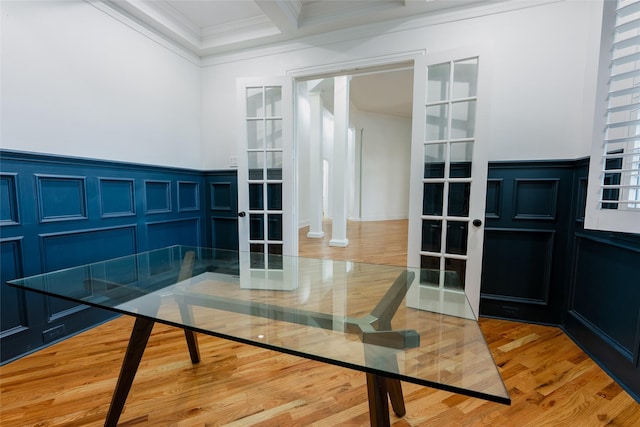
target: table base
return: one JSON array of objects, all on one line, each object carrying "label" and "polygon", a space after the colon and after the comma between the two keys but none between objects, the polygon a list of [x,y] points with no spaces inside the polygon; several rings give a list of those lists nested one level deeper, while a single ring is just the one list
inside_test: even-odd
[{"label": "table base", "polygon": [[[127,348],[105,423],[105,427],[116,427],[147,344],[155,322],[146,318],[138,317],[135,322]],[[399,416],[403,416],[406,412],[400,381],[368,372],[366,375],[371,427],[390,427],[389,408],[388,403],[390,399],[394,412]],[[192,363],[199,363],[200,358],[196,334],[192,330],[184,329],[186,339]]]}]

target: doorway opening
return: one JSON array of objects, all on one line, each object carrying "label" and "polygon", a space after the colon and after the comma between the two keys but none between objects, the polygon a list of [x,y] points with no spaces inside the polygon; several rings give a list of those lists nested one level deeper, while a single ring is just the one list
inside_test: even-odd
[{"label": "doorway opening", "polygon": [[[299,252],[300,256],[321,257],[403,265],[407,265],[407,248],[413,92],[413,60],[389,66],[362,69],[332,75],[312,76],[296,79],[296,147],[298,187],[297,194],[298,206]],[[346,78],[348,106],[346,117],[338,117],[340,109],[334,107],[341,95],[336,90],[336,81]],[[345,221],[346,236],[335,235],[336,228],[335,221]],[[342,140],[336,132],[342,126],[346,126],[346,136]]]}]

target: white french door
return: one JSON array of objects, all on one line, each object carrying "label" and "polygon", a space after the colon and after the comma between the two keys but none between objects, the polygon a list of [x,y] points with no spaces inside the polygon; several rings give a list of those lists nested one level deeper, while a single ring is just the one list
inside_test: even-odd
[{"label": "white french door", "polygon": [[284,269],[282,255],[297,255],[297,233],[295,217],[295,184],[294,180],[295,160],[293,145],[293,112],[292,79],[284,77],[270,78],[245,78],[237,80],[238,128],[239,141],[238,174],[239,246],[245,266],[256,273],[254,282],[266,281],[264,286],[268,286],[269,275],[281,275]]},{"label": "white french door", "polygon": [[479,309],[487,170],[488,86],[487,60],[477,50],[470,49],[418,57],[415,61],[409,220],[408,265],[422,268],[421,285],[438,290],[446,289],[465,293],[476,315]]}]

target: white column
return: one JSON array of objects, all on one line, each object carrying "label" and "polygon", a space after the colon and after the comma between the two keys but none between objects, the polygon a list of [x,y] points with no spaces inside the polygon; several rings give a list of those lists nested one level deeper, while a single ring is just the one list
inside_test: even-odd
[{"label": "white column", "polygon": [[320,238],[324,237],[324,232],[322,228],[323,214],[323,109],[322,100],[319,92],[309,92],[310,114],[309,152],[310,158],[308,176],[309,174],[309,204],[310,228],[307,237],[314,238]]},{"label": "white column", "polygon": [[340,76],[334,78],[334,132],[333,155],[332,211],[332,237],[330,241],[330,246],[347,247],[349,242],[347,238],[347,211],[348,179],[347,166],[348,144],[349,114],[349,76]]}]

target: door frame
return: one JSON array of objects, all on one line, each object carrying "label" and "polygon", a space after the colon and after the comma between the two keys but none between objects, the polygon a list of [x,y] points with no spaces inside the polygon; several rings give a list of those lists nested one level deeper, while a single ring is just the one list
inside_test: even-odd
[{"label": "door frame", "polygon": [[[415,120],[425,114],[416,107],[415,93],[426,93],[426,74],[421,76],[419,71],[426,68],[426,63],[437,63],[441,59],[479,57],[481,62],[477,76],[478,88],[477,98],[482,101],[476,111],[475,140],[477,145],[485,145],[483,150],[473,150],[473,163],[476,168],[482,168],[477,175],[484,176],[484,180],[473,180],[470,200],[470,205],[480,207],[481,212],[470,212],[470,224],[473,219],[480,219],[482,223],[479,227],[469,227],[468,248],[479,251],[478,256],[470,257],[466,272],[474,272],[476,283],[471,289],[465,289],[465,293],[476,316],[479,314],[480,290],[480,279],[482,268],[482,252],[484,239],[486,192],[488,165],[488,149],[490,125],[490,99],[492,71],[492,47],[488,44],[452,48],[439,52],[429,52],[425,49],[397,53],[393,54],[287,70],[286,75],[293,78],[294,87],[299,81],[352,73],[356,74],[363,69],[392,68],[406,62],[412,61],[414,70],[414,109],[412,115],[412,137],[411,170],[422,170],[422,151],[418,155],[414,150],[415,126],[420,126],[423,120]],[[419,253],[413,249],[420,247],[421,225],[420,215],[416,218],[415,212],[421,213],[422,197],[415,197],[410,191],[409,204],[409,236],[407,244],[407,266],[420,268]],[[297,141],[294,140],[295,163],[297,171]],[[297,120],[294,120],[294,135],[297,135]],[[294,111],[297,111],[297,97],[294,97]],[[414,179],[413,174],[410,178],[410,189]],[[296,217],[299,208],[296,197]],[[425,142],[421,141],[420,146]]]},{"label": "door frame", "polygon": [[[294,91],[294,95],[296,95],[295,89],[300,81],[328,78],[343,75],[356,75],[363,72],[367,73],[373,71],[391,71],[403,68],[407,68],[406,63],[411,62],[411,67],[415,67],[415,62],[417,58],[425,55],[426,51],[423,49],[411,51],[401,52],[395,54],[385,55],[340,62],[287,70],[285,75],[293,78]],[[299,134],[297,128],[298,122],[297,115],[294,119],[294,149],[296,166],[296,172],[298,169],[298,146],[296,138]],[[294,96],[294,104],[293,108],[295,117],[298,111],[298,97]],[[296,218],[299,218],[298,211],[299,211],[298,200],[296,196]],[[358,137],[354,136],[354,143]],[[296,192],[297,190],[297,178],[296,180]],[[359,215],[362,215],[359,208]]]}]

